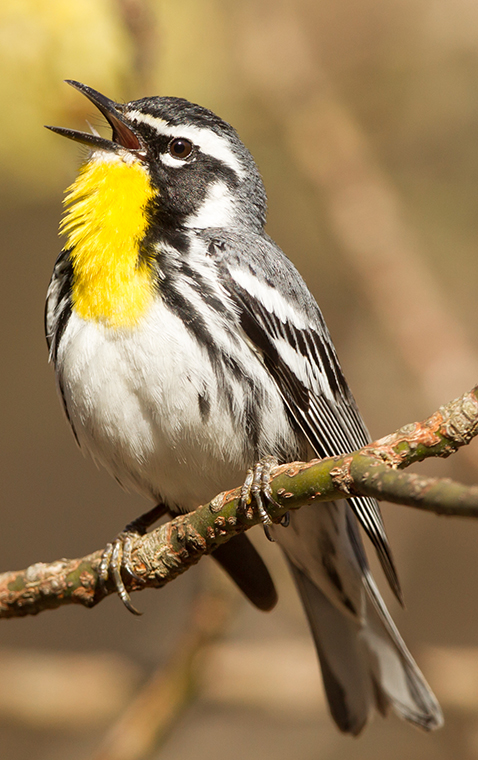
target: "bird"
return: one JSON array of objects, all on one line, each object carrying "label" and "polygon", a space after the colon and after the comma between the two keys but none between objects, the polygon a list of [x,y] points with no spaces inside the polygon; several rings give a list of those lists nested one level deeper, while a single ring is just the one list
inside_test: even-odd
[{"label": "bird", "polygon": [[[125,605],[134,611],[123,585],[117,550],[126,549],[128,530],[143,532],[162,514],[173,516],[191,511],[226,489],[258,482],[265,497],[271,464],[338,455],[364,446],[371,440],[346,381],[322,313],[297,269],[266,232],[266,191],[256,163],[233,127],[209,110],[180,97],[153,96],[120,104],[77,80],[65,80],[96,106],[111,128],[111,137],[62,127],[48,128],[87,147],[77,178],[67,190],[61,232],[67,240],[54,265],[45,308],[45,331],[63,408],[80,448],[107,469],[125,489],[140,493],[155,505],[105,549],[102,575],[112,572]],[[372,542],[393,592],[401,600],[399,580],[377,501],[363,496],[327,503],[311,504],[290,513],[284,524],[267,524],[268,535],[282,548],[300,596],[316,647],[330,713],[340,731],[357,736],[375,712],[385,715],[392,709],[398,716],[428,731],[443,724],[441,708],[396,628],[369,569],[359,526]],[[266,611],[274,606],[278,595],[265,563],[244,533],[219,547],[213,555],[255,606]]]}]

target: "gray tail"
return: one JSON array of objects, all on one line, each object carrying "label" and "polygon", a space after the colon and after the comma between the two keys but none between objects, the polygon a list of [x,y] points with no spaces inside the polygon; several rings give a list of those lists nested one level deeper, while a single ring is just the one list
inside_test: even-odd
[{"label": "gray tail", "polygon": [[333,604],[311,580],[296,566],[289,562],[298,589],[305,609],[317,649],[326,693],[331,713],[340,730],[358,736],[375,709],[385,716],[391,706],[399,716],[426,730],[438,728],[444,723],[440,706],[410,654],[388,612],[370,573],[365,571],[363,577],[366,599],[364,619],[360,621],[346,614]]}]

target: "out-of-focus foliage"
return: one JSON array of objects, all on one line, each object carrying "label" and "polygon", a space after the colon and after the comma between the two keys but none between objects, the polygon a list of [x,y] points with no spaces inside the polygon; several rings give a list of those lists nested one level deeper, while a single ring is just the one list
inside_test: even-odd
[{"label": "out-of-focus foliage", "polygon": [[133,56],[133,44],[117,5],[111,0],[3,0],[0,4],[0,98],[2,109],[0,151],[0,167],[6,187],[21,185],[22,191],[41,196],[57,183],[62,164],[70,151],[45,130],[40,129],[42,124],[64,122],[66,110],[79,110],[77,95],[62,83],[65,78],[77,79],[106,92],[118,92],[131,75]]},{"label": "out-of-focus foliage", "polygon": [[162,0],[150,3],[157,24],[159,48],[152,69],[150,82],[159,94],[181,96],[213,108],[215,104],[237,101],[240,96],[238,74],[233,52],[233,27],[230,14],[235,12],[233,7],[223,0],[185,0],[179,3],[174,0]]}]

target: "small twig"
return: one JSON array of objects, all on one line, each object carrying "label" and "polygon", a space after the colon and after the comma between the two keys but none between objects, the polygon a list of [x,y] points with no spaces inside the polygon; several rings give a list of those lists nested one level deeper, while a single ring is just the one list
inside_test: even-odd
[{"label": "small twig", "polygon": [[[425,421],[408,425],[359,451],[328,459],[282,465],[274,469],[271,484],[273,498],[276,504],[270,504],[268,511],[273,522],[280,522],[286,512],[314,501],[330,501],[353,495],[366,495],[446,515],[478,517],[478,486],[467,487],[449,480],[426,478],[397,470],[428,457],[447,457],[478,434],[478,387],[441,408]],[[260,516],[250,508],[245,514],[240,507],[240,488],[217,495],[210,503],[179,517],[133,541],[131,565],[141,580],[125,578],[126,589],[133,591],[148,587],[161,587],[172,580],[228,539],[260,522]],[[73,603],[91,607],[116,590],[113,583],[102,586],[97,579],[102,550],[88,556],[72,560],[63,559],[50,564],[38,563],[25,570],[0,574],[0,618],[18,617]]]}]

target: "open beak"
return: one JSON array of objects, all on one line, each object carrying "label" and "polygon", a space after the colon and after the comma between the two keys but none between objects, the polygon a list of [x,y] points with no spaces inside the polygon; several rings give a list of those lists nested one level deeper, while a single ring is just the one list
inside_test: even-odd
[{"label": "open beak", "polygon": [[54,126],[45,126],[54,132],[94,148],[109,150],[117,150],[122,148],[132,151],[139,151],[144,152],[144,147],[140,138],[125,121],[118,109],[118,104],[108,98],[97,91],[83,84],[73,80],[64,80],[70,85],[81,92],[95,105],[108,121],[112,129],[112,141],[95,134]]}]

